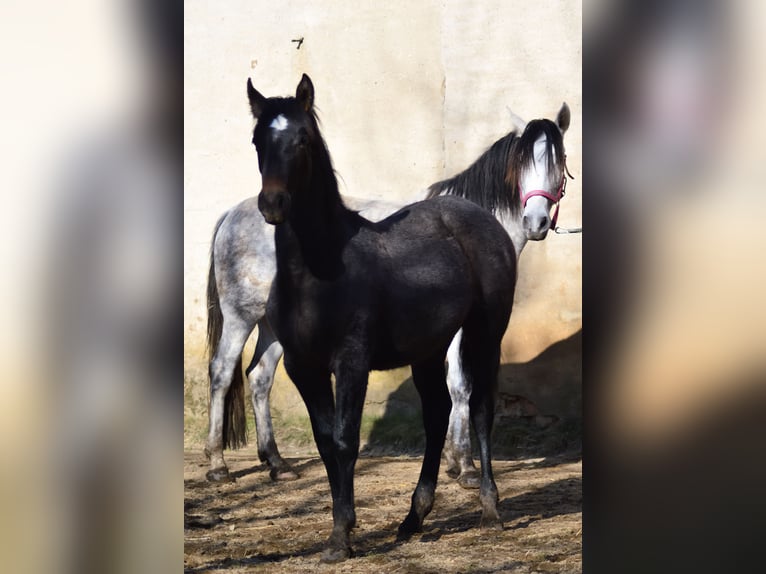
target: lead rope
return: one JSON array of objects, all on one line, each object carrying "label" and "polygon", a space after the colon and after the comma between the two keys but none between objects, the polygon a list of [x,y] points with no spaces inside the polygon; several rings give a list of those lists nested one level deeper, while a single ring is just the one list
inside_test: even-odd
[{"label": "lead rope", "polygon": [[[556,234],[573,234],[582,233],[582,227],[572,228],[565,228],[557,226],[553,229]],[[570,179],[574,180],[574,178],[569,171],[566,162],[566,155],[565,160],[564,166],[565,172],[565,178],[567,175]],[[558,203],[557,206],[557,210],[556,215],[558,215]]]}]

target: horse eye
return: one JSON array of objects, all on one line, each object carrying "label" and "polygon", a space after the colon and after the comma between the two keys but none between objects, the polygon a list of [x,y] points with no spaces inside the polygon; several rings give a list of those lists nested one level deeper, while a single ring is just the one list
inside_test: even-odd
[{"label": "horse eye", "polygon": [[307,146],[309,142],[307,134],[303,133],[302,132],[299,136],[298,141],[298,146],[302,147],[306,147]]}]

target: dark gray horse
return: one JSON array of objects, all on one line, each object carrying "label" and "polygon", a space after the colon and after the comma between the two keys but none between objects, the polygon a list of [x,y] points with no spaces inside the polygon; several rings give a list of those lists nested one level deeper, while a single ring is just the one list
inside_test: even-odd
[{"label": "dark gray horse", "polygon": [[[410,365],[422,405],[426,444],[422,468],[409,513],[398,528],[402,540],[421,530],[424,519],[433,506],[439,465],[450,413],[445,364],[447,351],[458,330],[462,330],[459,351],[463,372],[471,383],[470,414],[479,445],[481,468],[480,494],[483,526],[503,528],[497,509],[498,494],[491,467],[491,436],[501,343],[512,310],[517,261],[514,245],[493,215],[462,197],[441,197],[408,205],[380,222],[372,222],[346,207],[341,199],[331,161],[313,111],[314,90],[310,79],[304,75],[293,98],[265,98],[248,83],[251,110],[257,121],[253,134],[263,183],[257,204],[267,223],[274,224],[277,267],[265,314],[284,350],[284,366],[307,406],[316,443],[329,479],[333,503],[333,528],[321,560],[333,563],[351,556],[350,531],[355,526],[354,469],[358,455],[360,426],[369,372]],[[213,393],[213,409],[222,404]],[[335,396],[330,378],[335,375]]]}]

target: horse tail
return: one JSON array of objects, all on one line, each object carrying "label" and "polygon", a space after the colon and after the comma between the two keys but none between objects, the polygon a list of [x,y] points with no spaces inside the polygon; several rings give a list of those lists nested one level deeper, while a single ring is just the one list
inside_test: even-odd
[{"label": "horse tail", "polygon": [[212,360],[217,350],[222,335],[223,325],[223,316],[220,305],[215,272],[215,264],[214,247],[216,236],[227,214],[224,214],[217,222],[215,226],[211,242],[209,267],[207,283],[207,339],[208,361]]},{"label": "horse tail", "polygon": [[244,378],[242,372],[242,361],[240,356],[236,363],[233,375],[233,379],[225,398],[223,424],[223,449],[237,449],[247,444],[247,431],[245,411],[245,393]]},{"label": "horse tail", "polygon": [[[236,449],[247,444],[247,432],[245,410],[245,398],[244,379],[242,371],[242,361],[240,355],[235,366],[231,383],[225,396],[223,422],[223,449],[229,448]],[[211,243],[209,268],[207,286],[207,310],[208,314],[207,329],[207,339],[208,359],[210,363],[215,356],[222,336],[224,319],[221,308],[215,272],[215,258],[214,247],[217,234],[228,212],[218,220],[215,226]]]},{"label": "horse tail", "polygon": [[469,313],[462,327],[463,331],[460,352],[464,375],[471,391],[471,411],[475,404],[484,401],[486,406],[493,411],[498,389],[498,378],[501,355],[501,347],[503,336],[507,327],[511,312],[513,291],[511,290],[509,296],[507,292],[498,293],[490,299],[475,306]]},{"label": "horse tail", "polygon": [[[480,313],[473,312],[463,326],[463,335],[461,341],[460,354],[465,378],[472,393],[476,390],[476,396],[486,392],[493,397],[497,391],[497,370],[500,364],[495,364],[494,355],[495,348],[499,352],[499,342],[488,335],[484,317],[479,317]],[[497,359],[499,363],[499,354]]]}]

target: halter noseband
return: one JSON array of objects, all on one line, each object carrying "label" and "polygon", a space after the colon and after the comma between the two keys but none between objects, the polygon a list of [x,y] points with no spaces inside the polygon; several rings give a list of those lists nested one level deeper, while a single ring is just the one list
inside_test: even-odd
[{"label": "halter noseband", "polygon": [[521,189],[521,185],[519,182],[519,190],[522,206],[524,208],[527,202],[531,197],[540,196],[544,197],[555,204],[555,210],[551,220],[550,228],[555,230],[559,209],[559,204],[565,193],[567,176],[571,179],[575,179],[571,176],[565,162],[564,165],[564,171],[561,182],[554,195],[542,189],[538,189],[527,192],[525,192]]}]

